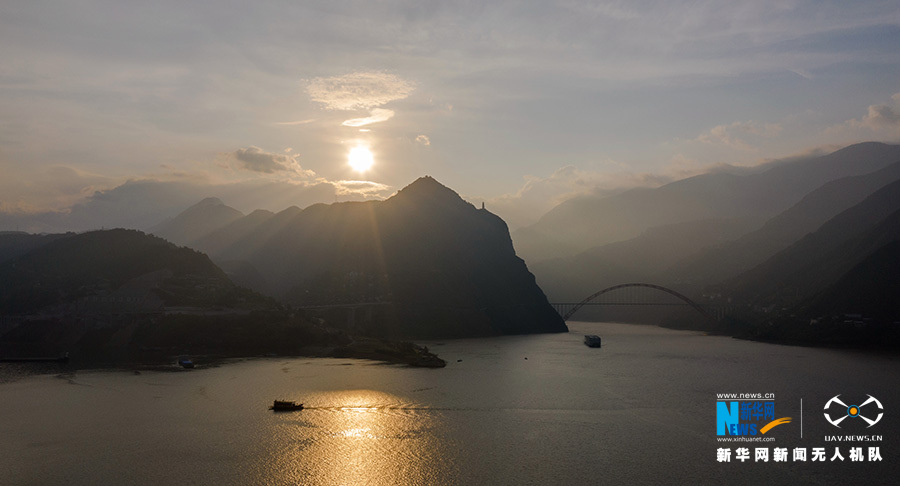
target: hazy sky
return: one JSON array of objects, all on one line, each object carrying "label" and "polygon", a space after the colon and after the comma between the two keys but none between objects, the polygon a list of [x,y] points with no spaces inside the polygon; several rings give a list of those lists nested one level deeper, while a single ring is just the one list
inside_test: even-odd
[{"label": "hazy sky", "polygon": [[[896,1],[762,1],[464,2],[164,1],[4,1],[0,10],[0,211],[55,210],[129,180],[175,181],[196,187],[270,183],[297,188],[297,205],[320,199],[385,196],[427,173],[476,202],[484,200],[514,226],[532,221],[557,200],[578,192],[660,182],[720,163],[745,164],[866,140],[900,142],[900,4]],[[358,173],[348,163],[348,153],[359,145],[372,152],[372,169]],[[269,205],[292,203],[289,196]]]}]

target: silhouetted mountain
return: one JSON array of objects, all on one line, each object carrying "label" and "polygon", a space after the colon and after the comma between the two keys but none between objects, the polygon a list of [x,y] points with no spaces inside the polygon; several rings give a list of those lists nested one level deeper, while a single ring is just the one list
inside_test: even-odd
[{"label": "silhouetted mountain", "polygon": [[220,261],[245,261],[248,255],[256,253],[263,244],[282,232],[302,211],[298,206],[291,206],[267,218],[265,212],[255,211],[243,219],[236,221],[234,227],[224,227],[208,237],[199,240],[195,243],[200,251],[208,251],[211,257]]},{"label": "silhouetted mountain", "polygon": [[853,314],[886,321],[895,321],[900,319],[900,258],[900,241],[895,240],[878,249],[856,265],[836,282],[798,309],[798,312],[810,317],[837,315],[842,317],[846,314]]},{"label": "silhouetted mountain", "polygon": [[542,261],[530,266],[541,286],[553,301],[578,302],[592,293],[613,285],[630,282],[649,282],[667,285],[673,283],[662,279],[663,271],[683,259],[700,251],[706,246],[732,240],[742,235],[759,224],[759,220],[748,218],[739,219],[694,221],[650,228],[637,237],[625,241],[612,243],[587,250],[575,256]]},{"label": "silhouetted mountain", "polygon": [[261,292],[265,289],[271,288],[266,279],[253,265],[245,261],[239,261],[229,260],[216,262],[219,267],[223,270],[232,282],[242,287],[257,289]]},{"label": "silhouetted mountain", "polygon": [[566,327],[546,299],[522,260],[516,257],[505,222],[485,210],[479,210],[430,177],[422,177],[385,201],[316,204],[303,210],[291,208],[248,227],[220,230],[218,241],[232,241],[230,247],[216,248],[215,258],[250,262],[266,279],[271,289],[292,304],[306,306],[339,305],[362,303],[378,304],[355,322],[358,330],[372,335],[418,337],[459,337],[518,333],[566,331]]},{"label": "silhouetted mountain", "polygon": [[23,232],[11,231],[4,231],[0,233],[0,263],[20,256],[32,250],[40,247],[57,239],[73,235],[71,234],[32,234]]},{"label": "silhouetted mountain", "polygon": [[250,290],[237,287],[204,254],[134,230],[119,229],[63,235],[0,265],[0,355],[6,357],[58,356],[61,352],[71,352],[74,365],[94,367],[106,363],[171,363],[174,355],[199,355],[208,362],[211,356],[252,356],[272,353],[372,359],[415,366],[442,367],[445,363],[426,349],[412,344],[360,338],[313,322]]},{"label": "silhouetted mountain", "polygon": [[271,306],[270,302],[254,293],[235,287],[207,256],[187,248],[180,248],[162,239],[133,230],[105,230],[85,233],[64,235],[23,255],[0,264],[0,315],[19,314],[43,311],[55,306],[54,312],[73,313],[85,309],[107,307],[116,303],[122,312],[144,312],[146,306],[161,305],[218,306],[232,307],[256,303]]},{"label": "silhouetted mountain", "polygon": [[[803,287],[789,287],[780,282],[782,293],[777,295],[763,295],[754,307],[736,314],[737,318],[728,319],[731,324],[729,331],[748,338],[771,341],[803,343],[834,346],[897,349],[900,345],[900,272],[900,210],[872,229],[845,242],[805,268],[812,270],[810,276],[794,273],[787,280],[788,285],[812,283],[813,290]],[[759,304],[767,303],[771,305],[761,310]]]},{"label": "silhouetted mountain", "polygon": [[860,202],[879,189],[900,178],[900,161],[870,174],[846,177],[827,183],[810,193],[794,206],[769,220],[759,229],[733,241],[704,250],[694,257],[685,260],[666,272],[666,279],[692,283],[696,285],[712,284],[737,275],[758,265],[810,232],[814,231],[831,218]]},{"label": "silhouetted mountain", "polygon": [[560,251],[582,251],[591,247],[631,238],[654,226],[705,219],[752,217],[771,217],[797,203],[804,195],[828,182],[839,178],[873,172],[900,160],[900,146],[869,142],[847,147],[828,155],[768,165],[764,170],[744,175],[720,172],[709,173],[674,182],[655,189],[635,189],[609,197],[582,196],[562,203],[542,217],[536,224],[515,232],[516,247],[520,255],[532,262],[560,255]]},{"label": "silhouetted mountain", "polygon": [[217,198],[210,197],[203,200],[185,210],[175,217],[151,228],[149,232],[179,245],[188,245],[216,230],[243,217],[243,213],[233,208],[227,206]]},{"label": "silhouetted mountain", "polygon": [[852,268],[880,248],[900,238],[900,181],[896,181],[879,190],[858,204],[842,212],[814,231],[758,266],[723,285],[724,293],[744,301],[778,306],[795,304],[800,300],[814,295],[833,284]]},{"label": "silhouetted mountain", "polygon": [[200,249],[211,256],[219,256],[227,249],[233,247],[239,240],[247,238],[259,231],[260,226],[274,217],[275,213],[265,210],[255,210],[248,215],[232,221],[199,238],[195,239],[190,246]]}]

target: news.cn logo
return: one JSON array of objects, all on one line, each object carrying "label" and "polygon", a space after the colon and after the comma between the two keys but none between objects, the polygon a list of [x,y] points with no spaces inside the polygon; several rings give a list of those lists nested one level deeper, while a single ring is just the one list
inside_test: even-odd
[{"label": "news.cn logo", "polygon": [[[827,421],[836,427],[841,428],[840,423],[848,418],[859,418],[869,424],[867,428],[871,427],[880,421],[883,415],[883,407],[880,401],[868,394],[869,398],[859,405],[852,404],[848,405],[839,399],[840,395],[836,395],[826,402],[824,415]],[[877,406],[877,417],[873,420],[863,415],[863,407],[873,403]],[[870,414],[875,413],[870,406],[866,413]],[[832,420],[832,416],[838,418]]]},{"label": "news.cn logo", "polygon": [[767,394],[770,398],[762,398],[744,399],[742,395],[717,400],[716,407],[716,428],[718,436],[755,436],[765,434],[775,426],[791,422],[791,417],[786,417],[775,419],[775,411],[774,394]]}]

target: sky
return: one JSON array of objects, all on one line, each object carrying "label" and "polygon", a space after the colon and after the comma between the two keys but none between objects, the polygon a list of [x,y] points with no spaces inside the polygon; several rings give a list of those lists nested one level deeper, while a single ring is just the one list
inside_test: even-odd
[{"label": "sky", "polygon": [[900,142],[900,3],[894,1],[695,1],[529,2],[366,1],[142,2],[76,0],[64,2],[12,1],[0,3],[0,215],[70,214],[100,204],[157,217],[140,205],[175,206],[214,196],[243,211],[348,200],[386,197],[423,175],[431,175],[475,204],[483,201],[514,228],[529,224],[557,203],[575,195],[657,185],[725,164],[750,166],[782,157],[825,152],[859,141]]}]

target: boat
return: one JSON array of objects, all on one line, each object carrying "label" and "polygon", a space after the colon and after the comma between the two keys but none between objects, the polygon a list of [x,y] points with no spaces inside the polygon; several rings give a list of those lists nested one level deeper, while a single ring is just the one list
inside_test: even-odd
[{"label": "boat", "polygon": [[584,335],[584,344],[590,347],[601,347],[601,338],[596,335]]},{"label": "boat", "polygon": [[195,365],[192,360],[186,358],[182,358],[178,360],[178,364],[184,368],[189,369],[191,369],[195,367]]},{"label": "boat", "polygon": [[303,409],[303,404],[290,401],[274,400],[273,406],[268,409],[275,411],[295,411]]}]

